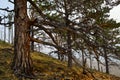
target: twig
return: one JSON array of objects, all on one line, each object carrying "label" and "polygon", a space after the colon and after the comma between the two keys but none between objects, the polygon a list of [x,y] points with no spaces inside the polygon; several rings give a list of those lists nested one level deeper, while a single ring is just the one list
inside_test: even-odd
[{"label": "twig", "polygon": [[8,8],[0,8],[0,10],[1,10],[9,12],[13,12],[15,10],[7,10],[10,8],[6,7]]},{"label": "twig", "polygon": [[0,23],[0,25],[9,25],[15,23],[13,22],[10,22],[6,23]]},{"label": "twig", "polygon": [[10,0],[8,0],[9,2],[14,4],[14,2]]}]

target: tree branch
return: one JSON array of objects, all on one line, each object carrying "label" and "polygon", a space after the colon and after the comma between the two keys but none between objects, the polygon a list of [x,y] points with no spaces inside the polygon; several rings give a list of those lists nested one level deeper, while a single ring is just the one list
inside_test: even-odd
[{"label": "tree branch", "polygon": [[0,23],[0,25],[10,25],[15,23],[13,22],[10,22],[6,23]]},{"label": "tree branch", "polygon": [[15,10],[7,10],[10,8],[6,7],[8,8],[0,8],[0,10],[1,10],[9,12],[13,12]]},{"label": "tree branch", "polygon": [[9,2],[14,4],[15,3],[11,0],[8,0]]},{"label": "tree branch", "polygon": [[[56,45],[58,45],[58,44],[55,40],[51,32],[46,29],[46,28],[41,25],[36,25],[38,27],[45,31],[49,36]],[[34,26],[35,26],[35,25],[34,25]]]},{"label": "tree branch", "polygon": [[52,43],[42,41],[42,40],[34,38],[30,38],[30,40],[41,44],[52,46],[56,48],[56,49],[65,50],[63,51],[68,50],[60,46],[52,44]]},{"label": "tree branch", "polygon": [[45,17],[43,13],[42,12],[35,3],[31,0],[27,0],[39,13],[41,15]]}]

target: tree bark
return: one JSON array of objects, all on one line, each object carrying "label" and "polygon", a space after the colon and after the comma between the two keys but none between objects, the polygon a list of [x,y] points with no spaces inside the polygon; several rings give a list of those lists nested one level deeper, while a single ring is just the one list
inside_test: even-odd
[{"label": "tree bark", "polygon": [[12,26],[9,26],[8,29],[8,43],[11,43],[11,38],[10,40],[11,36],[11,28],[10,27]]},{"label": "tree bark", "polygon": [[82,50],[82,62],[83,70],[83,74],[86,74],[86,59],[85,58],[83,48]]},{"label": "tree bark", "polygon": [[92,54],[90,54],[90,69],[92,69]]},{"label": "tree bark", "polygon": [[[31,41],[31,51],[35,52],[34,51],[34,41]],[[31,26],[31,37],[34,38],[34,35],[33,26]]]},{"label": "tree bark", "polygon": [[71,40],[70,32],[68,30],[67,35],[67,43],[68,51],[67,49],[68,59],[68,67],[72,67],[72,51],[71,47],[72,49],[71,45],[72,41]]},{"label": "tree bark", "polygon": [[98,58],[97,61],[98,71],[100,71],[100,66],[99,57],[96,58]]},{"label": "tree bark", "polygon": [[106,73],[110,74],[109,73],[109,69],[108,58],[106,48],[104,46],[104,55],[106,68]]},{"label": "tree bark", "polygon": [[[6,43],[6,26],[4,24],[4,40]],[[5,21],[4,20],[4,22],[5,22]]]},{"label": "tree bark", "polygon": [[15,33],[14,48],[14,56],[12,68],[14,72],[14,74],[20,78],[25,77],[29,78],[33,78],[33,71],[32,60],[30,54],[30,35],[29,31],[30,27],[29,23],[29,19],[27,15],[27,0],[16,0],[14,1],[15,5],[15,9],[14,7],[15,13],[15,18],[14,16],[15,24]]},{"label": "tree bark", "polygon": [[13,35],[14,37],[13,32],[14,34],[13,29],[13,25],[11,28],[11,44],[14,44],[14,38]]},{"label": "tree bark", "polygon": [[[66,39],[67,43],[67,47],[68,61],[68,67],[72,68],[70,67],[72,67],[72,47],[71,43],[72,43],[70,31],[67,31],[66,35],[67,34],[66,38],[67,36],[67,41]],[[67,7],[67,2],[64,0],[65,8],[65,19],[66,27],[69,28],[70,27],[69,16],[68,10]]]}]

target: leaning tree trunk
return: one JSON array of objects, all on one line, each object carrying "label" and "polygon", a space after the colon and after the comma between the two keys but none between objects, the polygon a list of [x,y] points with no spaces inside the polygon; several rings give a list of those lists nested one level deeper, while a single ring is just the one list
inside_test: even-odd
[{"label": "leaning tree trunk", "polygon": [[15,34],[14,49],[14,56],[12,69],[13,69],[15,75],[19,77],[22,77],[33,78],[33,70],[32,61],[30,55],[30,35],[29,30],[30,26],[28,22],[29,22],[29,19],[27,15],[27,0],[16,0],[14,1],[15,3],[15,9],[14,7],[15,13]]}]

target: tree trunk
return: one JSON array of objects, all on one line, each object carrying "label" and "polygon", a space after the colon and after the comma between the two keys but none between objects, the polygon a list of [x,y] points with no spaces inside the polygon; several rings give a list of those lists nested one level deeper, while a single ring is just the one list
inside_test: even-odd
[{"label": "tree trunk", "polygon": [[68,30],[67,35],[67,44],[68,48],[67,52],[68,56],[68,67],[72,67],[72,54],[71,43],[72,43],[70,33]]},{"label": "tree trunk", "polygon": [[[4,24],[4,40],[6,43],[6,26]],[[5,21],[4,20],[4,22],[5,22]]]},{"label": "tree trunk", "polygon": [[29,20],[29,19],[27,15],[27,0],[16,0],[14,1],[15,5],[15,9],[14,7],[15,13],[15,33],[14,48],[14,56],[12,68],[14,72],[14,74],[20,78],[22,77],[33,78],[33,70],[32,61],[30,55],[30,33],[28,32],[30,27],[29,22],[28,24]]},{"label": "tree trunk", "polygon": [[11,44],[15,43],[14,42],[14,41],[13,38],[14,40],[13,35],[13,25],[11,28]]},{"label": "tree trunk", "polygon": [[2,40],[1,34],[2,36],[2,31],[0,31],[0,40]]},{"label": "tree trunk", "polygon": [[9,26],[8,29],[8,43],[10,43],[11,34],[11,30],[10,27],[12,26]]},{"label": "tree trunk", "polygon": [[104,53],[105,57],[104,55],[105,61],[106,69],[106,73],[110,74],[109,73],[109,70],[108,59],[106,48],[104,46]]},{"label": "tree trunk", "polygon": [[[68,62],[68,67],[70,67],[71,69],[72,65],[72,48],[71,44],[72,42],[71,38],[70,31],[67,31],[66,35],[67,34],[66,38],[67,36],[67,41],[66,39],[67,43],[67,48]],[[68,27],[70,27],[69,16],[67,5],[67,1],[65,0],[64,1],[65,8],[64,6],[65,10],[65,21],[66,27],[70,28]]]},{"label": "tree trunk", "polygon": [[97,61],[98,71],[100,71],[100,66],[99,57]]},{"label": "tree trunk", "polygon": [[86,74],[86,60],[84,56],[84,51],[82,49],[82,62],[83,70],[83,74]]},{"label": "tree trunk", "polygon": [[[34,51],[34,41],[31,41],[31,51],[35,52]],[[34,35],[33,26],[31,26],[31,37],[34,38]]]},{"label": "tree trunk", "polygon": [[90,54],[90,69],[92,69],[92,54]]}]

